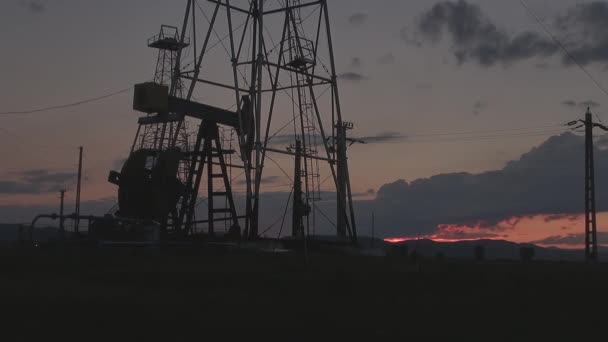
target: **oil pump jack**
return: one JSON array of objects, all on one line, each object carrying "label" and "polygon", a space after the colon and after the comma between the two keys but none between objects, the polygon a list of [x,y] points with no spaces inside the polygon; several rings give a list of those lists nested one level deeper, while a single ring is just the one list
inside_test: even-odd
[{"label": "oil pump jack", "polygon": [[[227,168],[236,166],[227,164],[225,156],[236,151],[223,149],[220,138],[219,125],[236,129],[239,135],[245,137],[246,145],[242,147],[251,155],[253,132],[251,104],[248,96],[243,96],[241,110],[234,112],[184,99],[179,70],[179,62],[182,50],[189,45],[188,40],[178,34],[177,28],[163,25],[159,34],[148,41],[148,46],[159,50],[155,81],[134,85],[133,109],[148,114],[138,120],[139,127],[131,152],[120,173],[111,170],[109,181],[119,186],[118,196],[119,209],[116,215],[121,217],[145,219],[160,223],[163,234],[190,234],[196,224],[207,223],[209,235],[214,235],[214,223],[219,220],[231,222],[230,235],[240,236],[240,227]],[[206,166],[207,173],[208,220],[196,222],[195,208]],[[186,129],[186,117],[201,120],[193,142]],[[214,198],[226,197],[227,208],[214,207]],[[216,178],[223,182],[223,190],[216,189]],[[239,130],[239,122],[244,123],[245,131]],[[215,216],[223,214],[221,218]]]}]

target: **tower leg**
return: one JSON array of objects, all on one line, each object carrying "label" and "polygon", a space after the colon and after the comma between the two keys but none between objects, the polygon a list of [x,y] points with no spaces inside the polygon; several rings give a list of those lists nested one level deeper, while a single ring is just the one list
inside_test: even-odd
[{"label": "tower leg", "polygon": [[293,202],[292,229],[292,237],[302,237],[304,232],[303,223],[303,218],[304,206],[302,202],[302,177],[301,172],[302,168],[301,163],[302,152],[301,143],[299,140],[296,140],[295,147],[294,179]]}]

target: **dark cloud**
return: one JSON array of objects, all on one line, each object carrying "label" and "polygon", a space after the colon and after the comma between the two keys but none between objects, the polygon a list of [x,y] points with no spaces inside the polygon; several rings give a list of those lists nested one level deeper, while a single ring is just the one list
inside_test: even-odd
[{"label": "dark cloud", "polygon": [[391,53],[389,53],[385,55],[380,57],[377,62],[381,65],[387,65],[394,64],[396,60],[395,56]]},{"label": "dark cloud", "polygon": [[[547,238],[540,240],[531,242],[531,244],[543,245],[550,246],[572,246],[583,245],[585,242],[585,237],[584,232],[580,234],[572,234],[551,236]],[[608,243],[608,233],[604,232],[598,232],[597,234],[599,243]]]},{"label": "dark cloud", "polygon": [[[507,65],[511,63],[532,58],[543,58],[561,55],[563,64],[568,65],[574,63],[569,56],[564,56],[560,48],[551,38],[532,31],[525,31],[515,35],[508,34],[505,30],[498,27],[484,14],[479,5],[470,3],[464,0],[443,1],[436,4],[421,16],[415,31],[402,28],[401,35],[404,40],[415,45],[425,41],[437,43],[447,36],[453,45],[453,52],[459,64],[473,62],[486,67],[499,64]],[[596,1],[575,6],[556,18],[553,26],[566,47],[579,64],[586,65],[593,62],[608,62],[608,23],[605,19],[608,15],[608,3]]]},{"label": "dark cloud", "polygon": [[569,107],[577,107],[577,102],[573,100],[566,100],[562,102],[562,105]]},{"label": "dark cloud", "polygon": [[[442,174],[426,179],[420,179],[410,182],[400,180],[381,187],[373,204],[379,221],[378,226],[385,230],[384,234],[393,235],[400,232],[405,235],[430,234],[435,233],[440,224],[456,224],[476,226],[487,228],[495,227],[497,223],[510,218],[537,215],[566,214],[580,214],[584,209],[583,203],[584,179],[584,138],[570,133],[566,133],[559,136],[552,137],[540,146],[525,154],[518,160],[510,162],[501,170],[478,174],[460,173]],[[596,170],[598,175],[608,173],[608,151],[596,150]],[[608,210],[608,193],[602,190],[598,195],[598,210]],[[597,187],[601,189],[608,185],[602,178],[598,176]]]},{"label": "dark cloud", "polygon": [[[401,142],[406,140],[408,136],[395,132],[385,132],[380,134],[358,137],[354,137],[355,140],[368,144]],[[269,144],[275,147],[287,147],[295,144],[295,137],[292,135],[286,134],[284,135],[278,135],[272,138]],[[310,134],[310,141],[306,144],[317,147],[323,145],[323,140],[320,134]]]},{"label": "dark cloud", "polygon": [[601,105],[597,102],[592,100],[582,101],[568,100],[564,100],[561,105],[563,105],[570,108],[580,108],[584,109],[589,108],[596,108],[600,106]]},{"label": "dark cloud", "polygon": [[74,179],[76,173],[68,172],[54,172],[47,170],[30,170],[22,173],[22,178],[27,182],[35,184],[48,183],[64,183]]},{"label": "dark cloud", "polygon": [[394,132],[387,132],[381,133],[376,135],[366,136],[358,138],[357,139],[369,144],[382,143],[401,142],[406,140],[407,138],[406,136],[400,133]]},{"label": "dark cloud", "polygon": [[551,222],[562,220],[567,220],[571,222],[574,222],[580,219],[581,215],[575,214],[552,214],[554,215],[549,215],[545,216],[544,221],[548,223]]},{"label": "dark cloud", "polygon": [[488,104],[482,101],[478,101],[474,104],[473,109],[473,115],[477,116],[481,114],[483,110],[487,108]]},{"label": "dark cloud", "polygon": [[46,5],[43,1],[35,0],[31,0],[27,1],[23,0],[18,2],[19,5],[27,9],[29,12],[38,14],[44,12],[46,9]]},{"label": "dark cloud", "polygon": [[[608,4],[604,1],[595,1],[577,5],[571,8],[564,14],[557,18],[555,26],[558,28],[560,35],[564,37],[566,46],[568,47],[569,52],[578,63],[585,65],[594,62],[604,62],[608,61],[608,23],[606,19],[608,16]],[[564,57],[564,63],[569,64],[575,63],[571,59]]]},{"label": "dark cloud", "polygon": [[351,25],[356,26],[360,26],[366,23],[367,19],[368,19],[368,15],[365,13],[358,12],[351,15],[348,19],[348,21]]},{"label": "dark cloud", "polygon": [[[295,145],[295,138],[293,134],[285,134],[281,135],[276,135],[269,141],[269,145],[276,147],[283,147],[283,148]],[[323,140],[320,134],[312,134],[306,138],[310,138],[310,141],[307,141],[307,145],[312,146],[323,146]]]},{"label": "dark cloud", "polygon": [[425,41],[438,42],[447,34],[453,43],[454,54],[459,64],[473,61],[483,66],[491,66],[497,63],[508,63],[536,56],[550,56],[558,52],[558,47],[539,34],[532,32],[525,32],[513,37],[509,36],[506,32],[500,29],[486,17],[479,6],[463,0],[457,1],[445,1],[435,4],[430,10],[423,14],[418,24],[416,33]]},{"label": "dark cloud", "polygon": [[17,181],[0,181],[0,194],[16,194],[35,193],[39,192],[37,187],[30,184],[25,183]]},{"label": "dark cloud", "polygon": [[457,240],[472,239],[492,239],[501,238],[501,235],[491,231],[473,231],[458,227],[458,228],[453,227],[449,226],[440,226],[437,232],[434,236],[434,238],[443,239]]},{"label": "dark cloud", "polygon": [[356,72],[348,72],[341,74],[337,77],[346,81],[355,82],[360,82],[364,81],[368,79],[368,77]]},{"label": "dark cloud", "polygon": [[75,173],[67,172],[54,172],[47,170],[28,170],[19,174],[15,180],[10,180],[0,181],[0,194],[31,194],[53,192],[64,188],[66,184],[75,179]]}]

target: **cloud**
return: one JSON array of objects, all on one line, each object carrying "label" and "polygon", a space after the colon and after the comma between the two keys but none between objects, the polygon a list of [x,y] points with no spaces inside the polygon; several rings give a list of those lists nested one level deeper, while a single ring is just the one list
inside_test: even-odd
[{"label": "cloud", "polygon": [[[269,145],[276,147],[287,147],[295,145],[295,138],[293,134],[283,134],[281,135],[276,135],[269,141]],[[308,146],[323,146],[323,140],[320,134],[312,134],[306,138],[311,140],[306,142]]]},{"label": "cloud", "polygon": [[596,108],[600,106],[601,105],[597,102],[592,100],[582,101],[568,100],[564,100],[561,105],[563,105],[570,108],[580,108],[584,109],[589,108]]},{"label": "cloud", "polygon": [[[548,37],[532,31],[525,31],[515,35],[508,34],[505,30],[498,27],[484,14],[479,5],[470,3],[465,0],[443,1],[434,5],[420,17],[415,30],[405,28],[401,29],[401,37],[410,44],[419,46],[426,42],[437,43],[447,37],[453,46],[453,52],[459,64],[472,62],[485,67],[501,64],[506,65],[516,62],[533,58],[542,58],[561,56],[563,65],[573,65],[572,59],[564,55],[558,45]],[[608,23],[605,19],[608,15],[608,3],[597,1],[575,6],[556,18],[553,24],[556,34],[578,63],[585,65],[595,62],[608,62]],[[547,66],[541,63],[536,65]]]},{"label": "cloud", "polygon": [[348,19],[348,21],[351,25],[356,26],[360,26],[366,23],[367,19],[368,19],[368,15],[365,13],[358,12],[351,15]]},{"label": "cloud", "polygon": [[462,0],[457,1],[443,1],[436,4],[421,16],[415,34],[419,35],[422,41],[439,42],[447,34],[453,43],[454,55],[460,65],[472,61],[486,67],[499,63],[508,63],[536,56],[550,56],[558,52],[558,47],[552,42],[534,32],[527,32],[511,37],[504,31],[500,29],[487,18],[478,5]]},{"label": "cloud", "polygon": [[[584,138],[570,133],[549,138],[546,142],[523,155],[520,159],[508,163],[503,169],[479,174],[461,173],[443,174],[410,182],[399,180],[382,186],[378,192],[376,200],[371,204],[378,217],[378,227],[382,227],[386,235],[404,234],[415,235],[436,233],[439,226],[443,224],[453,224],[479,226],[487,228],[495,227],[497,223],[511,218],[538,215],[567,214],[580,214],[584,209],[583,197],[584,185]],[[598,175],[608,174],[608,151],[598,150],[596,152],[596,171]],[[608,192],[598,192],[597,204],[599,210],[608,210]],[[596,180],[599,190],[607,185],[602,178]]]},{"label": "cloud", "polygon": [[[585,233],[579,234],[572,234],[551,236],[544,239],[531,242],[531,244],[543,245],[548,246],[575,246],[584,245],[585,241]],[[598,232],[597,235],[599,243],[608,243],[608,233],[604,232]]]},{"label": "cloud", "polygon": [[576,101],[572,100],[566,100],[562,102],[562,105],[569,107],[576,107],[578,106]]},{"label": "cloud", "polygon": [[381,65],[387,65],[394,64],[396,60],[395,56],[391,53],[389,53],[379,58],[377,62]]},{"label": "cloud", "polygon": [[556,221],[567,220],[571,222],[575,222],[579,220],[582,216],[578,214],[554,214],[552,215],[548,215],[544,217],[544,221],[548,223]]},{"label": "cloud", "polygon": [[0,181],[0,194],[31,194],[53,192],[64,188],[67,183],[75,179],[76,175],[75,173],[67,172],[54,172],[47,170],[29,170],[23,172],[18,175],[18,179],[14,180],[10,180]]},{"label": "cloud", "polygon": [[368,78],[368,77],[356,72],[348,72],[341,74],[337,77],[346,81],[353,82],[361,82],[369,79]]},{"label": "cloud", "polygon": [[[355,140],[364,142],[366,144],[389,143],[406,141],[407,136],[397,132],[385,132],[380,134],[358,137],[354,137]],[[295,144],[295,138],[293,134],[285,134],[273,137],[269,144],[275,147],[287,147]],[[310,134],[310,140],[312,141],[307,142],[308,145],[317,147],[319,146],[323,146],[323,140],[320,134]]]},{"label": "cloud", "polygon": [[75,173],[69,172],[52,172],[48,170],[30,170],[22,173],[23,179],[30,183],[38,184],[39,183],[64,183],[75,178]]},{"label": "cloud", "polygon": [[474,104],[473,109],[473,115],[477,116],[481,114],[482,111],[488,107],[488,104],[482,101],[478,101]]},{"label": "cloud", "polygon": [[29,0],[27,1],[23,0],[18,2],[19,5],[27,9],[29,12],[37,14],[44,12],[46,9],[46,4],[43,2],[39,0]]},{"label": "cloud", "polygon": [[361,140],[368,144],[382,143],[401,142],[406,140],[407,138],[406,136],[400,133],[394,132],[387,132],[381,133],[376,135],[368,136],[358,138],[356,139]]},{"label": "cloud", "polygon": [[[565,37],[565,43],[568,48],[569,52],[578,63],[585,65],[595,62],[604,62],[608,61],[608,23],[606,19],[608,16],[608,3],[601,1],[595,1],[577,5],[571,8],[564,14],[559,16],[556,20],[555,24],[561,36]],[[564,63],[569,64],[575,63],[570,58],[564,58]]]},{"label": "cloud", "polygon": [[435,239],[455,240],[478,239],[495,239],[503,237],[496,232],[488,229],[483,230],[478,227],[465,227],[449,225],[439,225],[436,233],[428,238]]}]

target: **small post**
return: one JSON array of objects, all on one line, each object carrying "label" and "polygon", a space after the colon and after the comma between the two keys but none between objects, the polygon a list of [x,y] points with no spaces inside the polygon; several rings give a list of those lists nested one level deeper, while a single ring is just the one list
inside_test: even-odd
[{"label": "small post", "polygon": [[78,176],[76,194],[75,214],[74,223],[74,228],[75,234],[79,234],[79,226],[80,208],[80,204],[81,200],[80,196],[81,192],[82,167],[83,152],[83,146],[79,147],[79,157],[78,172]]},{"label": "small post", "polygon": [[372,212],[372,219],[371,232],[372,242],[372,246],[375,246],[375,212]]},{"label": "small post", "polygon": [[305,206],[302,200],[301,160],[302,150],[300,141],[296,140],[294,149],[295,151],[294,174],[293,203],[292,226],[292,237],[304,237],[303,217],[305,213]]},{"label": "small post", "polygon": [[347,237],[347,211],[346,207],[347,199],[347,178],[345,166],[346,162],[346,124],[340,121],[336,125],[336,129],[337,135],[336,137],[337,165],[337,228],[339,237]]},{"label": "small post", "polygon": [[64,215],[64,202],[66,190],[60,190],[60,219],[59,223],[60,233],[62,240],[65,236]]}]

